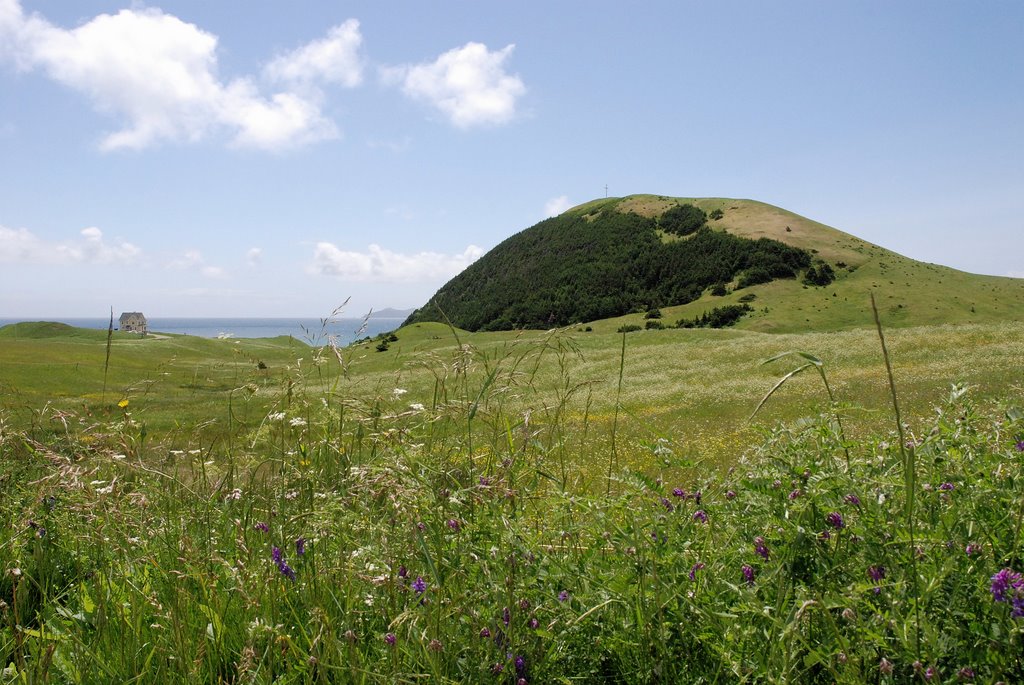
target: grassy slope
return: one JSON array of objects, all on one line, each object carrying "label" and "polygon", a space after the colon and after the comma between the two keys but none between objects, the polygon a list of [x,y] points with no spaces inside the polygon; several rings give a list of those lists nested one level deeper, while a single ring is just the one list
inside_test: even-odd
[{"label": "grassy slope", "polygon": [[[757,201],[720,198],[668,198],[663,196],[639,195],[622,199],[597,200],[569,210],[586,214],[607,203],[618,203],[618,211],[631,211],[653,217],[680,201],[693,203],[708,213],[720,208],[725,216],[711,227],[750,238],[770,238],[811,251],[834,266],[842,261],[848,268],[838,268],[836,282],[823,288],[806,288],[797,281],[780,281],[752,287],[719,298],[705,294],[701,299],[683,306],[663,308],[665,322],[672,325],[679,318],[691,318],[717,306],[736,303],[741,295],[754,292],[756,312],[740,321],[737,328],[766,332],[793,332],[845,330],[872,325],[868,293],[873,291],[889,327],[897,327],[951,323],[977,323],[1024,320],[1024,279],[1018,279],[970,274],[946,267],[919,262],[788,211]],[[642,315],[636,314],[591,324],[599,331],[614,330],[625,323],[643,324]]]}]

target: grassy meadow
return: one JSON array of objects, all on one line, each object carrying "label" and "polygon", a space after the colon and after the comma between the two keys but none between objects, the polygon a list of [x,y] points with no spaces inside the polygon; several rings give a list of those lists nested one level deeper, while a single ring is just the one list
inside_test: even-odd
[{"label": "grassy meadow", "polygon": [[[885,328],[902,421],[897,421],[878,333],[866,327],[815,333],[666,329],[617,334],[618,319],[563,330],[470,334],[427,322],[403,328],[385,352],[373,340],[337,349],[324,340],[208,340],[183,336],[132,337],[53,325],[21,324],[0,329],[0,515],[4,556],[0,589],[1,682],[361,683],[1018,682],[1024,679],[1024,562],[1023,323],[986,321]],[[772,395],[751,420],[755,407],[785,374],[811,361]]]}]

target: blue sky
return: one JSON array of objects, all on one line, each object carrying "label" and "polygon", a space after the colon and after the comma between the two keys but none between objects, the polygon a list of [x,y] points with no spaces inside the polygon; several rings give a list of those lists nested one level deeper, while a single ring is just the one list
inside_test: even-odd
[{"label": "blue sky", "polygon": [[776,204],[917,259],[978,273],[1024,276],[1024,2],[997,2],[553,2],[340,2],[0,0],[0,317],[104,316],[107,311],[141,310],[152,316],[324,316],[351,295],[350,315],[372,308],[417,306],[466,265],[510,235],[562,209],[602,196],[637,193],[752,198]]}]

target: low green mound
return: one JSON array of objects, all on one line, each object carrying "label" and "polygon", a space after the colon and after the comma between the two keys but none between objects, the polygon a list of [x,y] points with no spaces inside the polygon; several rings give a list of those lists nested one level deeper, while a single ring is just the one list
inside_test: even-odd
[{"label": "low green mound", "polygon": [[19,339],[81,338],[96,339],[104,339],[108,333],[104,330],[77,328],[63,323],[55,322],[20,322],[0,327],[0,338]]}]

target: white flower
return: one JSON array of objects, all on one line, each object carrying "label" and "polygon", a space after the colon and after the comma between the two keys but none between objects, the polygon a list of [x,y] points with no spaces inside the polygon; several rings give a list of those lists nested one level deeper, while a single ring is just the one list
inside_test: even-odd
[{"label": "white flower", "polygon": [[392,392],[393,396],[397,398],[409,392],[405,389],[401,388],[394,388]]},{"label": "white flower", "polygon": [[294,417],[289,422],[290,426],[295,427],[303,427],[307,425],[307,423],[305,419],[298,417]]},{"label": "white flower", "polygon": [[275,422],[284,420],[286,416],[284,412],[275,412],[277,413],[272,413],[267,416],[267,420]]},{"label": "white flower", "polygon": [[425,410],[425,406],[423,404],[419,403],[413,403],[408,406],[414,411],[423,411]]}]

